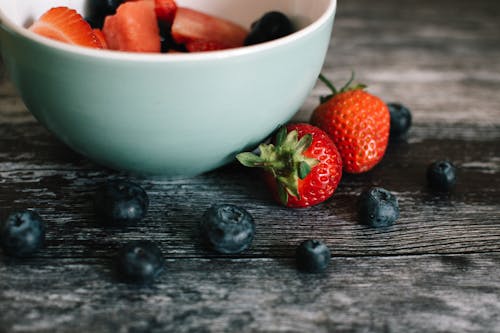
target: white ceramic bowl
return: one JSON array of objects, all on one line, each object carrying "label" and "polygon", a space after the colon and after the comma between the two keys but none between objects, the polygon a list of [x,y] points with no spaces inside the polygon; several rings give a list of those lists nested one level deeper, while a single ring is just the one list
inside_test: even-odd
[{"label": "white ceramic bowl", "polygon": [[144,174],[158,174],[168,176],[190,176],[205,172],[232,161],[236,153],[257,144],[279,125],[290,120],[302,105],[315,83],[324,61],[329,44],[336,6],[336,0],[178,0],[177,5],[189,7],[229,19],[247,27],[266,11],[279,10],[287,14],[299,29],[289,36],[262,44],[222,51],[185,54],[143,54],[89,49],[70,45],[47,39],[30,32],[25,27],[51,7],[65,5],[85,14],[85,0],[0,0],[0,45],[6,69],[27,107],[39,121],[60,139],[76,151],[99,163],[109,167]]}]

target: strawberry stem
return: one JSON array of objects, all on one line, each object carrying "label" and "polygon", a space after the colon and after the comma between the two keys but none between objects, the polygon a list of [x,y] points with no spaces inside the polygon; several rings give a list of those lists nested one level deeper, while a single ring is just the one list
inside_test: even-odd
[{"label": "strawberry stem", "polygon": [[343,92],[347,91],[354,80],[355,76],[355,74],[353,70],[351,72],[351,76],[347,83],[342,87],[340,91]]},{"label": "strawberry stem", "polygon": [[353,82],[355,78],[355,72],[351,70],[351,76],[347,83],[339,90],[337,90],[333,84],[322,74],[320,72],[319,77],[319,78],[332,92],[332,94],[324,96],[320,96],[320,103],[324,103],[336,95],[349,91],[357,90],[359,89],[361,90],[366,88],[367,86],[363,84],[358,84],[352,85]]},{"label": "strawberry stem", "polygon": [[336,95],[338,92],[334,85],[322,74],[320,72],[319,76],[319,79],[332,91],[332,95]]},{"label": "strawberry stem", "polygon": [[289,194],[300,199],[300,195],[298,187],[299,179],[304,179],[311,171],[313,167],[320,162],[316,159],[305,156],[304,153],[312,144],[313,138],[311,134],[304,135],[299,139],[297,129],[287,132],[287,128],[283,126],[278,131],[275,138],[276,145],[270,144],[262,144],[259,146],[260,156],[249,152],[240,153],[236,157],[241,164],[247,167],[257,167],[262,168],[273,175],[277,182],[278,193],[282,203],[286,205]]}]

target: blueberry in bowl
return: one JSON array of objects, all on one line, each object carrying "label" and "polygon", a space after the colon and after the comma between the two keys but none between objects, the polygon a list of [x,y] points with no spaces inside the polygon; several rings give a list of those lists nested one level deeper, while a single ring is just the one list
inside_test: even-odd
[{"label": "blueberry in bowl", "polygon": [[104,22],[105,16],[111,15],[115,13],[118,6],[124,2],[124,0],[87,0],[87,6],[86,11],[88,14],[86,17],[86,19],[90,24],[93,28],[102,28]]},{"label": "blueberry in bowl", "polygon": [[293,24],[286,15],[278,11],[271,11],[266,13],[256,21],[252,23],[250,31],[244,41],[244,45],[252,45],[270,41],[289,35],[294,32]]}]

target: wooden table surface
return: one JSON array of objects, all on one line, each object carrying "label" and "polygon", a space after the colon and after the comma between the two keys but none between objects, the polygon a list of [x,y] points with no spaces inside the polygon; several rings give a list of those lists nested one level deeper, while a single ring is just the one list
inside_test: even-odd
[{"label": "wooden table surface", "polygon": [[[413,110],[414,124],[406,141],[392,142],[384,159],[375,169],[363,175],[345,175],[335,195],[327,202],[308,209],[286,209],[275,204],[260,181],[256,180],[257,173],[234,164],[191,179],[140,178],[106,169],[69,150],[32,118],[3,73],[0,85],[0,210],[3,218],[10,210],[36,208],[47,222],[47,245],[36,258],[16,262],[0,253],[0,332],[389,332],[500,332],[500,3],[496,0],[382,0],[340,0],[331,46],[322,72],[340,85],[354,69],[359,80],[369,85],[369,91],[388,101],[401,101]],[[224,256],[208,252],[199,244],[196,227],[203,211],[214,202],[236,203],[250,210],[257,223],[257,235],[251,249],[238,256]],[[91,200],[97,185],[108,178],[130,178],[144,186],[152,203],[147,218],[139,225],[126,230],[106,230],[95,223]],[[116,282],[110,267],[113,253],[122,244],[135,239],[152,239],[159,243],[167,261],[167,270],[152,287],[138,288]],[[359,225],[354,207],[360,191],[372,185],[386,187],[398,196],[402,215],[395,226],[384,232]],[[294,268],[294,251],[299,242],[309,237],[324,240],[333,252],[332,264],[324,274],[315,275],[300,273]],[[434,195],[426,187],[425,170],[430,161],[449,157],[458,167],[458,185],[451,195]],[[307,120],[320,95],[326,93],[326,86],[318,84],[294,119]]]}]

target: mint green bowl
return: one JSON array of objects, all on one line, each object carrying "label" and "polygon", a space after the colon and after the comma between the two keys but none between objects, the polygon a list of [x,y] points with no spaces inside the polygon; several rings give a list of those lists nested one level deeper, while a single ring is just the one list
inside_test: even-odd
[{"label": "mint green bowl", "polygon": [[230,19],[247,27],[267,10],[279,10],[285,12],[301,29],[284,38],[263,44],[222,51],[186,54],[144,54],[96,50],[59,43],[34,34],[23,27],[53,6],[64,5],[75,9],[84,15],[85,0],[0,0],[0,46],[7,71],[29,111],[49,130],[72,149],[105,166],[137,173],[170,176],[193,176],[213,169],[232,161],[236,153],[256,145],[281,124],[290,120],[303,104],[315,83],[324,61],[329,44],[336,6],[336,0],[177,0],[178,6],[187,6]]}]

